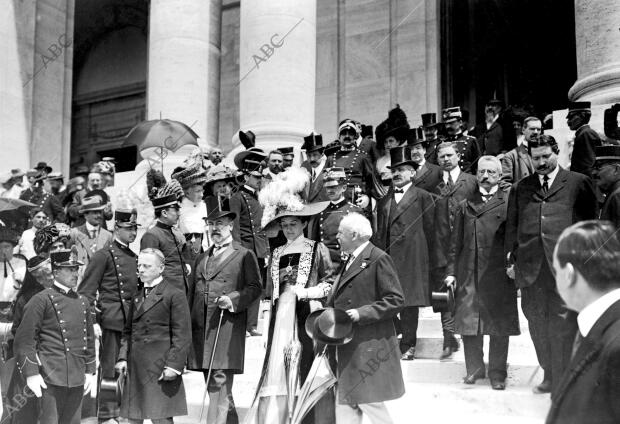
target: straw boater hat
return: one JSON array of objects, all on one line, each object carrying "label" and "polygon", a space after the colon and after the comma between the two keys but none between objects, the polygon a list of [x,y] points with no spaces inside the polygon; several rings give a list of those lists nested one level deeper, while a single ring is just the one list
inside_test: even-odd
[{"label": "straw boater hat", "polygon": [[100,195],[94,195],[83,198],[78,212],[81,214],[94,211],[101,211],[106,208],[106,204]]},{"label": "straw boater hat", "polygon": [[328,205],[329,201],[305,204],[299,195],[309,183],[310,176],[308,172],[302,168],[293,167],[276,175],[272,182],[261,190],[259,194],[259,201],[263,207],[262,228],[268,231],[274,227],[280,218],[288,216],[308,217],[319,213],[325,209]]},{"label": "straw boater hat", "polygon": [[180,184],[183,189],[187,189],[194,185],[204,185],[208,179],[206,170],[204,170],[201,163],[196,162],[192,165],[185,168],[173,174],[172,174],[171,178],[177,180]]}]

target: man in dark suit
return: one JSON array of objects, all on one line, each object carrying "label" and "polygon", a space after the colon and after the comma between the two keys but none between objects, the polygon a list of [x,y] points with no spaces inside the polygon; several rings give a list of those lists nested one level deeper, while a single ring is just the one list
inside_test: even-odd
[{"label": "man in dark suit", "polygon": [[485,127],[484,132],[479,136],[478,142],[481,154],[486,155],[496,156],[508,150],[504,146],[504,132],[499,118],[503,108],[503,102],[496,99],[490,99],[485,106]]},{"label": "man in dark suit", "polygon": [[569,366],[551,397],[552,405],[547,417],[547,424],[575,424],[579,423],[608,424],[620,422],[620,336],[620,256],[620,241],[615,227],[608,222],[586,221],[570,226],[561,234],[554,252],[553,259],[557,289],[569,308],[578,312],[578,329]]},{"label": "man in dark suit", "polygon": [[141,251],[138,257],[138,271],[142,287],[134,298],[123,334],[121,346],[115,368],[121,374],[127,374],[126,383],[121,402],[121,416],[128,419],[130,424],[141,424],[144,419],[149,419],[155,424],[164,424],[173,423],[173,417],[188,414],[182,375],[191,341],[190,315],[185,290],[163,279],[165,260],[163,253],[157,249],[147,248]]},{"label": "man in dark suit", "polygon": [[439,128],[441,124],[437,122],[437,118],[436,113],[425,113],[421,115],[425,141],[424,146],[426,151],[425,156],[426,161],[433,164],[438,165],[438,163],[436,147],[445,140],[439,136]]},{"label": "man in dark suit", "polygon": [[301,166],[307,170],[311,176],[310,181],[303,193],[303,198],[307,204],[327,200],[325,191],[323,189],[323,182],[326,166],[327,157],[323,154],[324,149],[322,135],[313,133],[308,136],[304,137],[304,143],[301,150],[305,150],[307,158]]},{"label": "man in dark suit", "polygon": [[402,333],[401,347],[402,359],[407,360],[414,359],[417,338],[418,316],[419,307],[429,306],[431,295],[430,281],[431,273],[437,266],[437,253],[435,249],[434,220],[434,202],[431,194],[413,185],[412,180],[417,165],[411,159],[410,149],[405,146],[390,149],[391,167],[393,186],[377,204],[377,230],[372,239],[374,245],[388,253],[394,262],[405,298],[404,307],[400,314]]},{"label": "man in dark suit", "polygon": [[26,384],[35,396],[41,399],[39,424],[55,424],[59,423],[80,424],[82,397],[96,387],[95,373],[96,369],[94,333],[90,310],[87,299],[75,292],[78,279],[78,268],[81,264],[77,259],[77,253],[74,249],[54,252],[50,254],[54,276],[53,286],[42,291],[33,296],[25,308],[23,319],[16,332],[14,344],[16,363],[26,380]]},{"label": "man in dark suit", "polygon": [[[229,204],[230,211],[234,213],[234,223],[232,229],[232,237],[244,247],[252,251],[258,260],[262,281],[265,281],[267,262],[270,253],[268,236],[262,228],[261,221],[263,214],[263,208],[258,199],[258,192],[261,188],[262,176],[262,167],[261,162],[265,156],[259,152],[246,151],[235,155],[235,163],[245,176],[245,184],[241,186],[237,192],[232,195]],[[259,336],[262,334],[257,330],[258,312],[260,304],[260,299],[256,299],[247,311],[247,330],[251,336]]]},{"label": "man in dark suit", "polygon": [[342,250],[349,258],[327,299],[327,306],[345,310],[354,323],[355,334],[350,342],[336,348],[337,378],[336,423],[362,423],[363,414],[371,416],[374,422],[393,423],[384,401],[400,398],[404,393],[404,385],[399,358],[398,343],[393,320],[404,305],[404,296],[394,264],[389,255],[369,242],[372,232],[371,224],[362,214],[352,213],[341,220],[338,236]]},{"label": "man in dark suit", "polygon": [[[115,366],[120,347],[122,334],[125,327],[133,298],[137,290],[138,279],[137,274],[137,256],[128,246],[135,240],[137,232],[137,211],[117,209],[115,213],[115,222],[114,241],[110,246],[95,253],[85,271],[83,280],[79,288],[78,292],[87,298],[95,314],[95,335],[101,338],[100,354],[101,378],[113,379],[115,375]],[[117,420],[120,415],[120,406],[116,401],[104,402],[99,396],[99,402],[97,416],[101,422],[112,419]]]},{"label": "man in dark suit", "polygon": [[411,160],[417,164],[417,167],[413,181],[414,186],[435,194],[439,194],[438,187],[442,180],[442,168],[426,159],[426,153],[427,151],[425,146],[424,131],[422,127],[410,129],[407,143],[411,152]]},{"label": "man in dark suit", "polygon": [[[450,142],[446,142],[438,145],[438,158],[442,171],[441,181],[437,187],[440,196],[436,203],[435,228],[438,249],[442,252],[448,252],[450,247],[450,240],[456,214],[460,202],[469,197],[479,189],[476,177],[468,173],[463,172],[459,166],[460,160],[460,155],[455,144]],[[455,336],[454,319],[450,311],[441,312],[442,327],[444,337],[443,350],[440,359],[446,359],[451,357],[454,351],[459,350],[459,344]],[[436,290],[442,289],[443,279],[441,275],[433,275]]]},{"label": "man in dark suit", "polygon": [[515,261],[514,268],[508,268],[509,276],[514,277],[516,286],[521,289],[523,312],[528,321],[530,332],[539,362],[545,373],[543,382],[533,389],[535,393],[548,393],[555,387],[570,358],[570,351],[576,327],[575,317],[566,308],[555,287],[552,271],[552,255],[555,244],[561,232],[575,222],[595,218],[597,202],[592,181],[584,175],[564,170],[557,163],[558,147],[553,136],[542,135],[529,142],[528,149],[535,168],[535,173],[521,180],[510,192],[506,234],[506,249],[511,261]]},{"label": "man in dark suit", "polygon": [[[235,216],[234,212],[216,210],[207,219],[209,234],[214,244],[196,259],[190,283],[189,300],[192,323],[192,347],[190,351],[188,369],[203,371],[210,399],[206,422],[217,424],[237,423],[238,419],[232,395],[232,389],[234,374],[244,373],[245,333],[248,307],[260,296],[262,289],[259,267],[254,253],[237,242],[233,241],[232,232]],[[220,315],[222,319],[210,380],[206,382]]]},{"label": "man in dark suit", "polygon": [[510,188],[513,184],[519,181],[523,178],[534,173],[533,164],[527,150],[528,145],[530,140],[537,137],[541,134],[542,128],[542,123],[537,117],[527,117],[523,122],[523,138],[518,146],[508,152],[501,158],[502,168],[502,176],[500,182],[500,188],[505,189]]},{"label": "man in dark suit", "polygon": [[596,163],[594,171],[594,177],[597,185],[600,190],[605,196],[605,200],[601,208],[600,219],[611,221],[618,228],[620,228],[620,146],[611,145],[607,146],[600,146],[596,148]]},{"label": "man in dark suit", "polygon": [[597,132],[588,126],[591,116],[590,102],[570,102],[567,118],[567,123],[570,129],[575,132],[573,151],[571,157],[571,165],[570,170],[574,172],[578,172],[591,177],[596,157],[595,148],[602,144],[600,137]]}]

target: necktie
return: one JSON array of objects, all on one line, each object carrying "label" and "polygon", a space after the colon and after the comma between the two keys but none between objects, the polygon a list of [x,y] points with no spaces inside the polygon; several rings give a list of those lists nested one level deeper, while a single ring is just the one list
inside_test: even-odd
[{"label": "necktie", "polygon": [[230,243],[225,243],[227,244],[217,245],[216,246],[215,244],[213,253],[215,254],[219,252],[223,249],[230,245]]},{"label": "necktie", "polygon": [[96,238],[96,230],[89,230],[89,237],[92,239]]},{"label": "necktie", "polygon": [[572,349],[571,359],[574,358],[584,338],[581,334],[580,330],[577,330]]},{"label": "necktie", "polygon": [[448,176],[447,185],[449,189],[452,189],[454,186],[454,181],[450,172],[448,172]]},{"label": "necktie", "polygon": [[549,177],[546,175],[543,176],[542,190],[543,194],[547,194],[549,187],[548,183]]},{"label": "necktie", "polygon": [[351,254],[348,259],[345,265],[345,271],[347,271],[351,265],[355,258],[355,256]]},{"label": "necktie", "polygon": [[314,181],[316,178],[316,173],[315,169],[312,169],[312,180]]},{"label": "necktie", "polygon": [[146,298],[149,294],[156,286],[152,286],[154,287],[144,287],[144,297]]}]

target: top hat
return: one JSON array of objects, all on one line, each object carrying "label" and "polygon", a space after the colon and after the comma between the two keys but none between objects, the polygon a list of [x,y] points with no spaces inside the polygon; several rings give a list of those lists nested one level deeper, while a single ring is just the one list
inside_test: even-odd
[{"label": "top hat", "polygon": [[410,165],[417,170],[418,164],[411,160],[411,154],[409,146],[398,146],[390,149],[390,157],[391,161],[390,166],[387,166],[388,169],[393,169],[399,166],[404,165]]},{"label": "top hat", "polygon": [[306,331],[310,337],[316,341],[329,345],[342,345],[351,341],[353,337],[354,331],[353,321],[344,310],[332,308],[326,308],[315,311],[308,316],[306,320],[305,327]]},{"label": "top hat", "polygon": [[52,172],[52,167],[48,166],[46,162],[38,162],[34,169],[41,171],[43,171],[47,174],[51,172]]},{"label": "top hat", "polygon": [[57,251],[50,252],[50,259],[52,263],[52,268],[67,267],[77,267],[85,264],[78,260],[77,249],[74,245],[71,249],[65,249]]},{"label": "top hat", "polygon": [[431,300],[431,304],[434,312],[449,312],[453,313],[455,309],[455,297],[454,290],[453,286],[448,286],[447,290],[445,291],[432,292]]},{"label": "top hat", "polygon": [[447,108],[442,110],[442,119],[444,123],[455,122],[453,121],[461,120],[462,118],[462,113],[460,107],[456,106],[457,107],[453,107]]},{"label": "top hat", "polygon": [[238,135],[241,143],[246,149],[248,149],[255,146],[255,135],[252,131],[248,131],[244,132],[243,131],[239,131]]},{"label": "top hat", "polygon": [[437,127],[440,124],[437,122],[437,118],[436,113],[425,113],[421,115],[422,121],[422,127],[425,128]]},{"label": "top hat", "polygon": [[91,196],[83,198],[79,209],[79,214],[83,214],[87,212],[97,211],[101,211],[105,209],[106,205],[100,195],[91,195]]},{"label": "top hat", "polygon": [[494,98],[492,99],[491,99],[486,102],[486,106],[498,106],[502,108],[504,107],[504,102],[501,100]]},{"label": "top hat", "polygon": [[217,196],[208,196],[205,200],[207,211],[207,216],[202,218],[206,221],[213,221],[224,217],[228,217],[232,220],[236,219],[236,213],[232,211],[223,209],[222,207],[222,203],[218,200]]},{"label": "top hat", "polygon": [[137,222],[137,211],[134,207],[133,209],[116,209],[114,216],[115,220],[115,224],[119,227],[124,228],[134,228],[140,226]]},{"label": "top hat", "polygon": [[304,137],[304,142],[301,149],[306,151],[307,154],[314,151],[323,150],[324,148],[323,144],[322,135],[320,134],[311,133],[310,135]]},{"label": "top hat", "polygon": [[358,135],[361,131],[361,126],[357,121],[350,119],[344,119],[344,120],[340,122],[338,129],[338,134],[340,134],[343,130],[348,128],[354,130]]},{"label": "top hat", "polygon": [[417,127],[415,128],[411,128],[408,133],[407,140],[407,145],[411,147],[412,146],[419,144],[423,144],[425,142],[425,138],[424,131],[423,127]]},{"label": "top hat", "polygon": [[373,126],[371,125],[362,125],[361,128],[361,134],[362,138],[367,137],[371,137],[372,139],[373,133]]},{"label": "top hat", "polygon": [[347,178],[345,170],[343,167],[333,167],[325,171],[325,175],[323,179],[324,187],[337,185],[346,183],[346,178]]},{"label": "top hat", "polygon": [[603,146],[599,146],[595,147],[596,163],[615,162],[620,162],[620,145],[605,145]]},{"label": "top hat", "polygon": [[282,153],[283,157],[288,157],[286,156],[293,158],[294,156],[294,147],[282,147],[277,149]]},{"label": "top hat", "polygon": [[63,180],[64,176],[59,172],[52,172],[47,175],[47,180]]},{"label": "top hat", "polygon": [[581,101],[577,102],[569,102],[568,107],[568,113],[574,112],[578,112],[582,111],[591,112],[591,102],[585,101]]}]

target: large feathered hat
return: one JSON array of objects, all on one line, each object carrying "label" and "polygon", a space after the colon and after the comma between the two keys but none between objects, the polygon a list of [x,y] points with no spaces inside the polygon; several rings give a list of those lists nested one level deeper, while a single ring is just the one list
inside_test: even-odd
[{"label": "large feathered hat", "polygon": [[146,176],[147,182],[148,196],[155,209],[160,209],[175,205],[179,207],[179,202],[184,195],[183,189],[177,180],[173,179],[169,182],[167,182],[163,174],[159,171],[151,167]]},{"label": "large feathered hat", "polygon": [[388,118],[384,121],[386,125],[384,131],[383,136],[386,138],[391,136],[397,139],[401,144],[406,141],[408,132],[410,128],[407,117],[405,113],[397,103],[396,107],[388,112]]},{"label": "large feathered hat", "polygon": [[70,237],[70,227],[65,224],[57,223],[55,224],[49,225],[36,231],[33,243],[33,247],[36,254],[38,255],[42,253],[47,252],[51,249],[52,244],[61,241],[65,244],[67,243]]}]

